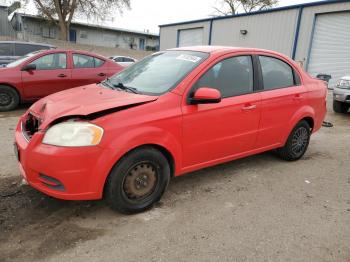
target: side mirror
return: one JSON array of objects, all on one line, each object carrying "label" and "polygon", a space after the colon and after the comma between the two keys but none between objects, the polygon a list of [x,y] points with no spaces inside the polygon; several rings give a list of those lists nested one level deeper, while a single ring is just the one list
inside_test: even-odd
[{"label": "side mirror", "polygon": [[190,98],[190,104],[202,104],[217,103],[221,102],[221,93],[217,89],[205,87],[203,87],[196,90],[192,98]]},{"label": "side mirror", "polygon": [[36,65],[34,64],[29,64],[25,65],[22,69],[22,71],[29,71],[36,70]]}]

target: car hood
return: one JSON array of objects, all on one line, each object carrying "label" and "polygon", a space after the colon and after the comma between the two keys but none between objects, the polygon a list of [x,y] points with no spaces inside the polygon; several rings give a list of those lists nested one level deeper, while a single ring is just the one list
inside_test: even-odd
[{"label": "car hood", "polygon": [[87,117],[98,114],[114,112],[126,108],[154,101],[159,98],[156,96],[151,96],[135,94],[123,91],[107,89],[95,84],[66,90],[46,97],[33,104],[29,110],[30,113],[40,119],[41,124],[41,128],[46,128],[49,124],[58,119],[65,118],[71,116],[80,116]]},{"label": "car hood", "polygon": [[344,76],[340,79],[350,81],[350,76]]}]

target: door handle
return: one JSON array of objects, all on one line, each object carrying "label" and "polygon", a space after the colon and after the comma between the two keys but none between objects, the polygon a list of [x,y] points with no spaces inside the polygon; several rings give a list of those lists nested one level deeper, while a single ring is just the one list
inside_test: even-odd
[{"label": "door handle", "polygon": [[251,110],[257,109],[255,108],[258,106],[254,105],[246,105],[242,107],[242,110],[246,111]]},{"label": "door handle", "polygon": [[294,100],[298,101],[303,99],[304,98],[300,95],[302,94],[295,94],[293,98],[293,100]]},{"label": "door handle", "polygon": [[100,73],[97,75],[102,77],[107,75],[104,73]]},{"label": "door handle", "polygon": [[58,77],[63,78],[68,76],[64,74],[59,74]]}]

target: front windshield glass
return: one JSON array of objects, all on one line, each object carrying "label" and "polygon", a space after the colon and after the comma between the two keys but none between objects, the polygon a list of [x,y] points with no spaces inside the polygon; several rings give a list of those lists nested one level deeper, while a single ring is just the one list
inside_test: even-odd
[{"label": "front windshield glass", "polygon": [[133,89],[140,93],[152,95],[158,95],[164,93],[173,88],[190,72],[207,58],[209,55],[208,53],[188,51],[167,51],[154,54],[131,66],[109,79],[109,83],[114,86],[118,86],[122,85]]},{"label": "front windshield glass", "polygon": [[39,52],[32,52],[34,53],[30,53],[21,57],[13,62],[10,63],[5,66],[11,68],[14,67],[15,67],[26,61],[38,53]]}]

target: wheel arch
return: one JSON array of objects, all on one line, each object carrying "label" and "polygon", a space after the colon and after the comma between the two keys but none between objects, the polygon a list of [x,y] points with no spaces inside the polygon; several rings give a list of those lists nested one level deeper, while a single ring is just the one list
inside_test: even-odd
[{"label": "wheel arch", "polygon": [[103,198],[105,194],[105,191],[108,179],[113,169],[123,158],[128,156],[131,153],[137,150],[139,150],[146,147],[151,148],[153,148],[159,151],[167,160],[169,164],[170,170],[170,176],[173,177],[175,176],[175,160],[172,152],[167,148],[163,145],[158,144],[154,143],[148,143],[140,145],[139,145],[132,148],[128,151],[123,153],[123,154],[114,164],[104,179],[103,185],[102,196]]},{"label": "wheel arch", "polygon": [[18,95],[20,103],[21,101],[22,103],[22,95],[18,88],[14,85],[8,83],[4,83],[0,82],[0,86],[6,86],[11,88],[15,90]]},{"label": "wheel arch", "polygon": [[315,113],[314,109],[310,106],[305,106],[301,108],[293,115],[293,116],[289,122],[288,128],[287,131],[284,136],[283,144],[285,144],[289,136],[289,135],[293,129],[300,121],[305,120],[310,126],[313,131],[315,127]]}]

